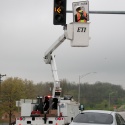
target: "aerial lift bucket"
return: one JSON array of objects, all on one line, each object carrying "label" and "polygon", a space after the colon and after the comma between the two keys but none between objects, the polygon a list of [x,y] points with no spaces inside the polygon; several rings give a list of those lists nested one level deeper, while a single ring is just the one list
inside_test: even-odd
[{"label": "aerial lift bucket", "polygon": [[66,36],[67,34],[67,39],[71,40],[71,46],[74,47],[88,47],[89,45],[89,38],[90,40],[89,33],[89,25],[90,23],[89,22],[85,23],[82,23],[75,22],[71,23],[67,25],[67,32]]}]

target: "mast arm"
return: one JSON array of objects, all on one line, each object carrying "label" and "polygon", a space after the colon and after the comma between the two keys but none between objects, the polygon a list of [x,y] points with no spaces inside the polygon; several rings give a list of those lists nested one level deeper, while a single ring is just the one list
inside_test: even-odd
[{"label": "mast arm", "polygon": [[[89,11],[90,14],[125,14],[125,11]],[[67,13],[73,13],[73,11],[67,10]]]}]

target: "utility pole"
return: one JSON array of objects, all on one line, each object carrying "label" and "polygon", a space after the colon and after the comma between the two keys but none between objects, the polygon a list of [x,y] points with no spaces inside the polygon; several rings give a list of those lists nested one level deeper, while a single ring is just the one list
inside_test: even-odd
[{"label": "utility pole", "polygon": [[2,77],[6,76],[6,74],[4,75],[0,74],[0,100],[1,98],[1,85],[2,79],[1,81]]},{"label": "utility pole", "polygon": [[111,101],[111,96],[112,94],[116,94],[118,92],[110,92],[109,95],[109,109],[110,111]]},{"label": "utility pole", "polygon": [[93,73],[97,73],[95,72],[90,72],[84,75],[79,75],[79,79],[78,92],[78,100],[79,104],[81,100],[80,101],[81,92],[80,87],[81,87],[80,83],[81,85],[81,80],[80,82],[81,78],[82,78]]}]

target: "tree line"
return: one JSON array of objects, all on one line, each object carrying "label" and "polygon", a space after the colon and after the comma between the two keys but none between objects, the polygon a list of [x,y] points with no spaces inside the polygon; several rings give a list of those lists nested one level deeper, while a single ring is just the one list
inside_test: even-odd
[{"label": "tree line", "polygon": [[[53,86],[53,82],[46,82],[34,83],[33,81],[25,79],[24,81],[23,79],[16,77],[10,77],[6,79],[1,83],[0,99],[0,117],[5,112],[9,114],[10,119],[9,123],[11,123],[11,116],[12,116],[14,112],[18,110],[16,106],[16,101],[18,101],[21,99],[36,99],[37,96],[40,96],[51,95]],[[113,110],[114,106],[118,108],[125,103],[125,90],[120,85],[116,85],[109,83],[98,82],[100,81],[97,82],[93,84],[85,83],[81,83],[80,86],[80,103],[84,105],[85,109],[94,109],[109,110]],[[77,101],[78,101],[79,85],[78,83],[73,82],[73,83],[66,80],[66,79],[62,79],[64,80],[61,80],[60,85],[62,89],[61,95],[62,97],[65,95],[69,95],[73,96],[73,99]],[[110,108],[109,105],[109,101],[110,103]]]}]

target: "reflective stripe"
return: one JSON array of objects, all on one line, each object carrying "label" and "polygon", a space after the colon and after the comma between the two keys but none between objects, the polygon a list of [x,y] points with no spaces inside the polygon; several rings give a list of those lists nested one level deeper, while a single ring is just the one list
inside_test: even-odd
[{"label": "reflective stripe", "polygon": [[85,22],[85,20],[80,20],[77,22]]}]

